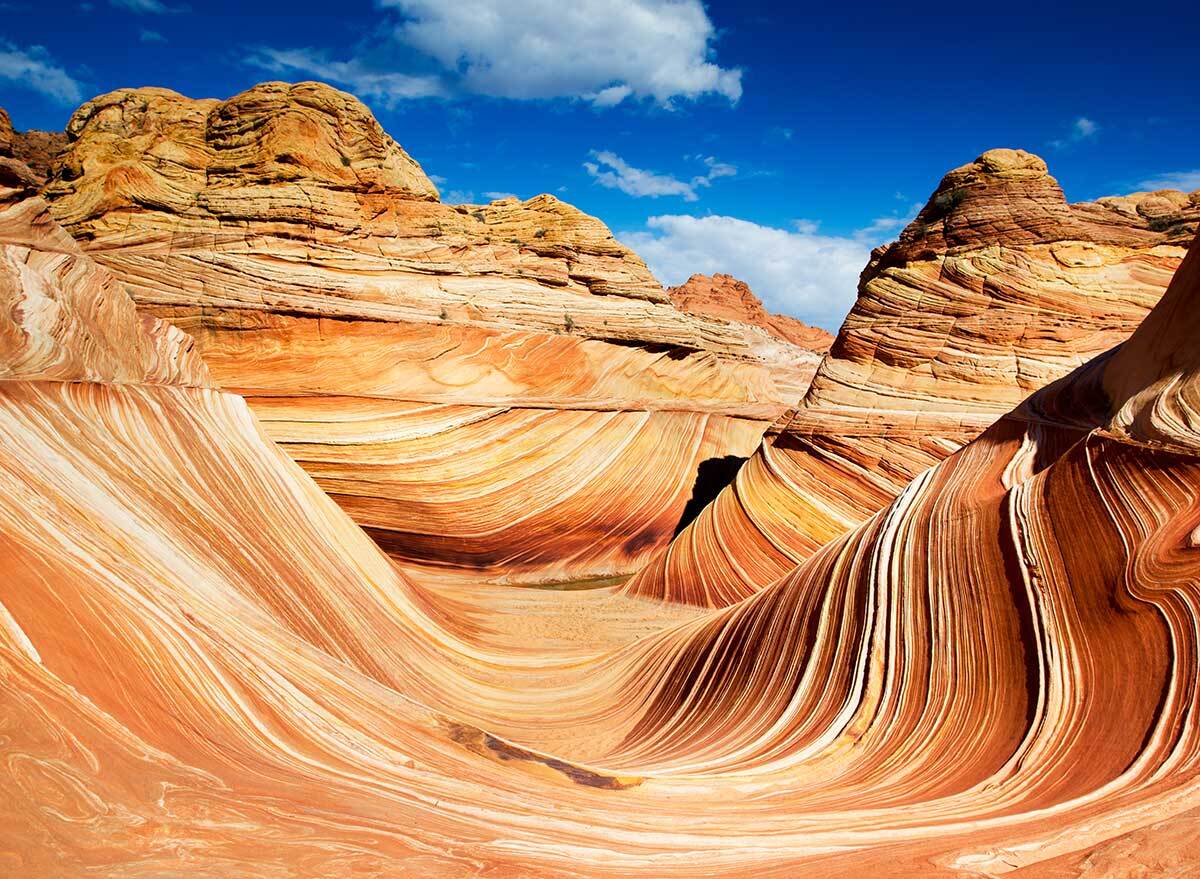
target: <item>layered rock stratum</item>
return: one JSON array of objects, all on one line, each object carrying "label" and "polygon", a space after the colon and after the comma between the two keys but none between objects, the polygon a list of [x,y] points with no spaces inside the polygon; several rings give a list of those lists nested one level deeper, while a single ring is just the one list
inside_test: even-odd
[{"label": "layered rock stratum", "polygon": [[791,316],[766,312],[762,302],[745,282],[724,273],[709,275],[696,273],[680,286],[666,288],[670,299],[680,311],[759,326],[778,338],[802,348],[820,353],[827,352],[835,339],[823,328],[810,326]]},{"label": "layered rock stratum", "polygon": [[636,254],[619,244],[601,222],[548,195],[481,205],[446,205],[425,173],[356,99],[322,84],[266,83],[228,100],[193,100],[163,89],[120,90],[89,101],[74,114],[45,192],[55,218],[130,291],[141,312],[168,320],[192,336],[217,385],[243,395],[274,438],[394,557],[516,580],[571,580],[633,572],[669,540],[704,483],[702,466],[748,457],[768,425],[801,397],[819,358],[753,325],[681,313]]},{"label": "layered rock stratum", "polygon": [[184,333],[135,309],[119,282],[53,222],[28,170],[0,162],[0,544],[6,564],[0,603],[0,858],[16,876],[233,876],[794,877],[1170,876],[1194,871],[1200,802],[1200,345],[1200,241],[1134,335],[1038,391],[907,485],[889,503],[738,604],[708,611],[592,590],[576,594],[409,577],[276,445],[241,397],[214,386]]},{"label": "layered rock stratum", "polygon": [[829,541],[882,508],[913,478],[963,445],[1025,396],[1127,338],[1162,294],[1200,220],[1200,195],[1163,190],[1070,205],[1042,159],[1022,150],[993,150],[945,176],[925,207],[894,244],[876,250],[861,279],[858,298],[797,410],[782,420],[730,486],[628,586],[634,594],[718,606],[738,601],[787,572]]}]

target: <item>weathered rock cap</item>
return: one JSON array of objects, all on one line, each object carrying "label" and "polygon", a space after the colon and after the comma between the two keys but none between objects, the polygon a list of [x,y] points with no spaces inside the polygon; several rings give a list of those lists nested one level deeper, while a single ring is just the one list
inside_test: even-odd
[{"label": "weathered rock cap", "polygon": [[[187,190],[207,186],[294,183],[360,191],[391,191],[422,200],[437,201],[438,191],[416,162],[382,128],[358,98],[319,82],[266,82],[225,101],[189,99],[167,88],[118,89],[85,102],[73,115],[66,129],[69,142],[88,141],[87,150],[72,149],[54,173],[55,178],[69,182],[95,170],[89,165],[110,166],[144,163],[168,181]],[[200,179],[188,185],[187,178],[199,175]]]},{"label": "weathered rock cap", "polygon": [[1195,233],[1200,217],[1200,193],[1187,194],[1170,190],[1100,200],[1093,203],[1069,204],[1057,180],[1049,174],[1045,160],[1023,149],[990,149],[973,161],[947,173],[923,209],[892,245],[883,251],[869,272],[941,254],[952,254],[983,245],[1030,245],[1073,240],[1124,246],[1143,246],[1161,238],[1165,231],[1170,242],[1186,244]]},{"label": "weathered rock cap", "polygon": [[437,188],[405,150],[385,132],[368,108],[355,97],[320,82],[265,82],[215,106],[209,114],[207,136],[216,156],[209,170],[210,178],[236,177],[238,184],[304,179],[327,184],[403,192],[420,199],[438,200]]}]

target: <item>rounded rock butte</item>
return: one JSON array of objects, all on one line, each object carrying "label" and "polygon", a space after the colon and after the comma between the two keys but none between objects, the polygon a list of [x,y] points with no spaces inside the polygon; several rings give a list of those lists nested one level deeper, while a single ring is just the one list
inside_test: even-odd
[{"label": "rounded rock butte", "polygon": [[[799,411],[771,443],[804,431],[806,412],[840,383],[869,398],[897,398],[902,427],[928,416],[950,448],[903,486],[881,480],[879,505],[740,600],[712,610],[599,590],[575,594],[477,584],[448,590],[429,570],[400,568],[271,438],[246,401],[206,373],[197,343],[124,296],[123,285],[148,290],[163,261],[137,263],[137,247],[118,248],[116,276],[78,224],[82,248],[56,224],[28,168],[0,155],[0,541],[6,564],[0,607],[0,864],[17,876],[412,876],[1180,876],[1194,870],[1200,798],[1200,548],[1200,243],[1180,262],[1195,202],[1168,193],[1063,209],[1080,220],[1071,237],[1035,237],[996,204],[986,225],[1021,238],[987,248],[980,224],[947,208],[868,267],[859,301]],[[1008,390],[998,343],[978,349],[981,378],[972,385],[928,344],[960,345],[985,301],[1025,319],[1017,338],[1041,337],[1015,376],[1042,389]],[[1084,353],[1095,330],[1067,294],[1078,282],[1133,334]],[[884,334],[884,314],[907,287],[941,295],[942,324],[933,305]],[[863,443],[922,450],[913,433],[875,431]],[[884,342],[909,338],[929,368]],[[115,179],[148,180],[143,196],[166,184],[123,168]],[[853,423],[854,405],[845,398],[828,423]],[[1150,199],[1156,229],[1131,220]],[[1148,283],[1176,270],[1165,295]],[[170,143],[146,154],[179,157]]]}]

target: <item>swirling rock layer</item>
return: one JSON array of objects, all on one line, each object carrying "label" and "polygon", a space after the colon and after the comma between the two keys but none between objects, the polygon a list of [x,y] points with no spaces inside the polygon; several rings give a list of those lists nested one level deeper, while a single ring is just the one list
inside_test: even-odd
[{"label": "swirling rock layer", "polygon": [[144,314],[167,318],[193,336],[218,385],[245,395],[272,436],[398,558],[523,580],[567,580],[632,572],[671,538],[698,488],[706,462],[748,457],[768,424],[803,394],[818,358],[749,325],[678,312],[638,256],[617,243],[601,222],[550,196],[455,207],[442,204],[430,179],[356,99],[321,84],[266,83],[227,101],[192,100],[162,89],[123,90],[96,98],[76,111],[46,193],[55,216],[92,256],[123,282]]},{"label": "swirling rock layer", "polygon": [[947,175],[917,218],[891,246],[877,250],[863,275],[857,301],[798,409],[774,431],[728,489],[629,585],[634,594],[718,606],[737,601],[784,574],[826,542],[880,509],[917,474],[946,457],[1027,395],[1125,339],[1162,294],[1200,220],[1200,193],[1157,192],[1069,205],[1041,159],[1019,150],[994,150]]},{"label": "swirling rock layer", "polygon": [[178,333],[137,317],[117,286],[49,222],[40,203],[15,194],[0,209],[5,281],[0,284],[0,545],[6,568],[0,604],[0,858],[7,872],[24,876],[583,876],[890,877],[1186,875],[1197,863],[1195,824],[1200,811],[1200,405],[1200,246],[1197,242],[1164,297],[1128,341],[1048,386],[907,486],[884,508],[739,604],[708,612],[618,596],[610,590],[561,593],[406,577],[264,432],[242,399],[207,385]]}]

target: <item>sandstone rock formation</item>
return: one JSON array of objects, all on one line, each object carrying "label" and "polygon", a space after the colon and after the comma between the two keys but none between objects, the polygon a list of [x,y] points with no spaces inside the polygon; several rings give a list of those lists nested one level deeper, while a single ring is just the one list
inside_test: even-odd
[{"label": "sandstone rock formation", "polygon": [[1200,220],[1200,193],[1156,192],[1069,205],[1041,159],[1021,150],[994,150],[947,174],[925,207],[894,244],[876,251],[861,280],[858,299],[800,406],[767,440],[720,497],[628,586],[634,594],[720,606],[740,599],[783,575],[821,546],[883,507],[917,474],[947,456],[1028,394],[1124,340],[1159,298]]},{"label": "sandstone rock formation", "polygon": [[106,272],[69,242],[17,173],[0,188],[0,542],[6,570],[0,601],[0,857],[19,876],[394,876],[899,877],[1184,875],[1196,865],[1195,823],[1200,813],[1200,346],[1200,242],[1194,244],[1166,294],[1129,340],[1046,387],[906,487],[884,508],[736,606],[705,612],[633,599],[497,587],[456,590],[408,578],[264,434],[241,398],[210,386],[182,335],[136,314]]},{"label": "sandstone rock formation", "polygon": [[756,327],[678,312],[639,257],[616,242],[603,223],[550,196],[459,206],[443,205],[428,177],[355,98],[321,84],[266,83],[226,101],[192,100],[163,89],[120,90],[89,101],[74,114],[46,193],[55,216],[92,256],[125,284],[142,312],[167,319],[193,336],[218,385],[244,395],[274,438],[396,558],[521,580],[568,580],[632,572],[670,538],[694,495],[703,463],[749,456],[767,425],[801,397],[817,360]]},{"label": "sandstone rock formation", "polygon": [[13,128],[10,117],[4,109],[0,107],[0,157],[10,157],[24,163],[37,178],[43,180],[47,177],[51,165],[65,146],[66,138],[64,133],[29,130],[17,133]]},{"label": "sandstone rock formation", "polygon": [[666,289],[671,301],[680,311],[759,326],[781,339],[802,348],[824,354],[833,343],[834,337],[822,328],[810,326],[788,315],[768,313],[746,283],[727,274],[717,273],[711,276],[694,273],[684,284]]}]

